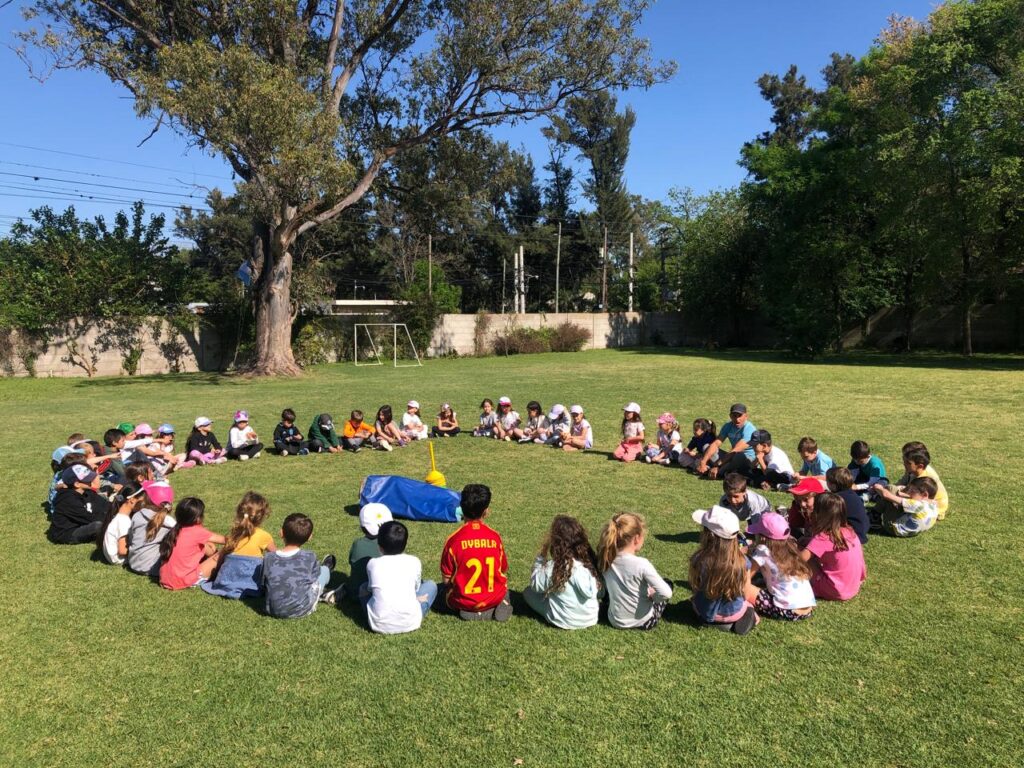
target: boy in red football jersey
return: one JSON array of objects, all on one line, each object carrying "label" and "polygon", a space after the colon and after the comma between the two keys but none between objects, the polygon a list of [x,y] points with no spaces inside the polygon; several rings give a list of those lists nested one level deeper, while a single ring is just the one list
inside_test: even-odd
[{"label": "boy in red football jersey", "polygon": [[461,494],[461,506],[464,524],[445,541],[440,565],[443,581],[447,588],[445,594],[446,604],[464,620],[483,620],[508,621],[513,611],[507,596],[507,577],[508,563],[500,535],[481,521],[489,511],[491,492],[486,485],[470,484],[465,486]]}]

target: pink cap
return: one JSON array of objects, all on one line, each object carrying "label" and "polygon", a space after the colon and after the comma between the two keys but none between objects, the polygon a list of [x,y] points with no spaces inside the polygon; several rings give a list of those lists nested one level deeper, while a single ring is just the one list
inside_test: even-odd
[{"label": "pink cap", "polygon": [[153,481],[143,481],[141,484],[149,500],[155,504],[160,505],[165,503],[170,504],[174,502],[174,493],[172,488],[167,484],[163,482]]},{"label": "pink cap", "polygon": [[136,435],[141,436],[150,436],[153,434],[153,430],[151,426],[147,423],[141,423],[136,426],[134,431]]},{"label": "pink cap", "polygon": [[799,496],[810,494],[822,494],[828,492],[828,488],[824,480],[819,477],[805,477],[797,484],[789,488],[789,492],[794,495]]},{"label": "pink cap", "polygon": [[510,398],[506,396],[501,396],[498,401],[499,405],[511,405],[512,402]]},{"label": "pink cap", "polygon": [[659,424],[672,424],[676,422],[675,416],[670,412],[664,412],[658,417],[657,422]]},{"label": "pink cap", "polygon": [[240,410],[235,412],[233,419],[236,423],[249,421],[249,415],[247,411],[243,410]]},{"label": "pink cap", "polygon": [[774,540],[787,540],[790,536],[790,528],[786,519],[778,513],[773,511],[764,513],[752,522],[747,529],[747,533],[753,535],[761,535]]}]

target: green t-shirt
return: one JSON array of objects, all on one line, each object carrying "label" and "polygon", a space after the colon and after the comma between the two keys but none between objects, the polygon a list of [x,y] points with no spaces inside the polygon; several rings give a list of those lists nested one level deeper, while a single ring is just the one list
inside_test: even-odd
[{"label": "green t-shirt", "polygon": [[353,597],[357,596],[360,586],[368,582],[367,567],[368,561],[381,555],[377,540],[364,536],[353,541],[349,554],[350,575],[348,581],[351,586],[351,593]]}]

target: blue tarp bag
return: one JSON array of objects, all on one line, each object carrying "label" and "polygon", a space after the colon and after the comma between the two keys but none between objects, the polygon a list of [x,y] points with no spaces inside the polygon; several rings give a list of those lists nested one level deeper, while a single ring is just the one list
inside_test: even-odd
[{"label": "blue tarp bag", "polygon": [[419,521],[430,521],[456,523],[461,521],[460,493],[404,477],[384,475],[369,475],[364,481],[360,492],[359,505],[363,506],[372,502],[385,504],[390,510],[394,518],[398,518]]}]

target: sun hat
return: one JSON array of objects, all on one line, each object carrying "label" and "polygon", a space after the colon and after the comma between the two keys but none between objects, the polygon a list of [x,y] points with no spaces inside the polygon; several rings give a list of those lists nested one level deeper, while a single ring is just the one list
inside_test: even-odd
[{"label": "sun hat", "polygon": [[664,412],[657,418],[657,422],[659,425],[664,424],[674,424],[676,421],[675,415],[670,412]]},{"label": "sun hat", "polygon": [[59,464],[68,454],[75,452],[74,449],[66,445],[65,446],[61,446],[54,450],[51,456],[52,461]]},{"label": "sun hat", "polygon": [[583,414],[584,412],[582,406],[577,404],[571,405],[570,412],[572,414]]},{"label": "sun hat", "polygon": [[201,416],[196,418],[193,425],[197,428],[205,426],[209,426],[213,423],[212,420],[205,416]]},{"label": "sun hat", "polygon": [[740,403],[736,403],[731,406],[729,411],[730,415],[735,413],[740,414],[744,414],[748,413],[746,404]]},{"label": "sun hat", "polygon": [[418,409],[420,408],[420,404],[415,400],[410,400],[407,404],[407,408],[414,408]]},{"label": "sun hat", "polygon": [[779,512],[770,511],[762,514],[747,526],[747,533],[753,535],[761,535],[774,540],[785,540],[789,538],[790,534],[790,528],[786,519]]},{"label": "sun hat", "polygon": [[170,423],[164,423],[159,426],[158,431],[159,433],[164,435],[171,434],[175,434],[175,429]]},{"label": "sun hat", "polygon": [[639,415],[641,411],[640,405],[635,402],[629,402],[623,409],[624,412],[633,412]]},{"label": "sun hat", "polygon": [[739,519],[733,511],[720,505],[715,505],[709,510],[697,510],[692,513],[692,519],[698,524],[706,528],[716,536],[726,539],[737,538],[739,531]]},{"label": "sun hat", "polygon": [[134,431],[134,425],[129,422],[122,422],[117,425],[117,429],[125,433],[126,435]]},{"label": "sun hat", "polygon": [[379,532],[380,527],[385,523],[393,521],[393,517],[389,508],[383,503],[372,502],[365,505],[360,509],[359,517],[360,526],[371,536],[376,536]]},{"label": "sun hat", "polygon": [[445,402],[441,404],[441,409],[442,411],[447,410],[451,410],[451,407],[452,408],[450,403]]},{"label": "sun hat", "polygon": [[69,488],[74,487],[75,483],[82,483],[90,486],[98,476],[96,472],[92,471],[89,467],[84,464],[76,464],[64,469],[61,473],[60,478],[62,483]]},{"label": "sun hat", "polygon": [[511,399],[507,396],[503,396],[499,398],[498,405],[511,405],[512,403]]},{"label": "sun hat", "polygon": [[249,415],[247,411],[243,410],[239,410],[235,412],[233,419],[235,423],[245,422],[249,422]]},{"label": "sun hat", "polygon": [[550,413],[548,415],[548,419],[555,419],[563,415],[565,411],[565,406],[561,404],[557,404],[552,406]]},{"label": "sun hat", "polygon": [[788,489],[791,494],[798,496],[806,495],[811,493],[816,494],[822,494],[828,492],[827,486],[823,479],[811,476],[813,477],[805,477],[798,483]]},{"label": "sun hat", "polygon": [[153,433],[153,429],[148,423],[144,422],[139,424],[135,428],[135,432],[137,436],[151,436]]},{"label": "sun hat", "polygon": [[140,483],[150,501],[157,505],[170,504],[174,502],[174,493],[172,487],[165,482],[147,480]]}]

